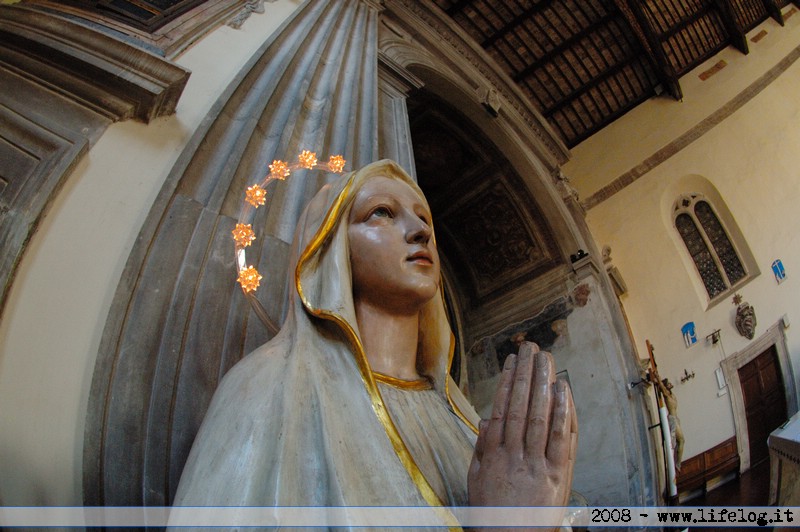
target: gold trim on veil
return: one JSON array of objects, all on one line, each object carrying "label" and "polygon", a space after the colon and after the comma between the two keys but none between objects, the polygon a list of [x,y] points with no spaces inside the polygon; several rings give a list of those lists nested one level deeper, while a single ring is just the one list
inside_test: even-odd
[{"label": "gold trim on veil", "polygon": [[[459,525],[443,503],[448,494],[435,491],[418,466],[390,414],[378,384],[379,377],[372,372],[360,339],[352,293],[347,217],[355,193],[366,180],[379,175],[403,180],[423,197],[415,183],[395,162],[379,161],[323,187],[308,204],[298,223],[290,250],[289,309],[283,326],[276,336],[237,362],[224,376],[216,390],[188,456],[175,497],[176,506],[432,506],[441,516],[441,522],[455,528]],[[454,345],[441,290],[419,311],[418,370],[432,382],[432,391],[464,422],[460,436],[468,437],[467,426],[475,432],[474,411],[449,377]]]},{"label": "gold trim on veil", "polygon": [[[352,347],[356,362],[372,404],[372,408],[385,430],[397,455],[424,498],[432,506],[442,506],[442,502],[420,470],[402,438],[385,405],[378,386],[376,377],[370,367],[355,325],[338,312],[317,307],[304,292],[303,276],[311,261],[333,237],[339,223],[344,221],[353,197],[362,182],[377,175],[400,179],[408,184],[423,198],[423,194],[409,176],[395,162],[384,160],[371,164],[348,176],[346,184],[337,195],[316,232],[302,253],[296,267],[294,279],[296,289],[304,306],[311,315],[333,322],[343,331]],[[434,385],[446,398],[456,415],[473,431],[477,433],[475,425],[452,399],[448,375],[453,356],[454,339],[444,309],[441,290],[421,315],[421,343],[427,342],[436,347],[445,348],[446,352],[429,353],[422,348],[423,354],[430,357],[423,365],[433,379]],[[446,327],[447,346],[441,346],[443,333]],[[377,378],[386,381],[385,375]]]}]

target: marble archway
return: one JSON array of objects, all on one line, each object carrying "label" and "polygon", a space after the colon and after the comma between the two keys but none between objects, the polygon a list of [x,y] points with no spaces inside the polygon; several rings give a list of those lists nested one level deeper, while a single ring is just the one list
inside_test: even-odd
[{"label": "marble archway", "polygon": [[[443,245],[453,293],[460,310],[456,319],[464,344],[468,390],[477,404],[493,395],[500,358],[520,333],[551,348],[557,365],[572,383],[582,431],[574,487],[593,505],[650,505],[658,502],[654,460],[647,428],[645,398],[627,385],[638,377],[637,357],[600,254],[584,222],[585,215],[560,168],[569,154],[530,103],[524,102],[486,56],[466,42],[441,14],[411,0],[387,0],[380,27],[381,78],[387,99],[409,116],[407,131],[396,118],[391,129],[382,124],[381,138],[411,138],[417,179],[434,204],[440,203],[436,230]],[[507,212],[507,220],[493,211]],[[487,371],[470,371],[476,365]],[[514,250],[504,248],[503,238]]]}]

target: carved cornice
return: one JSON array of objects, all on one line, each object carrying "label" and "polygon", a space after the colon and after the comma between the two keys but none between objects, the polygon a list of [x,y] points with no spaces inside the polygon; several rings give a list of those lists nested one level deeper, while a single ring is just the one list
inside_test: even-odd
[{"label": "carved cornice", "polygon": [[[248,0],[238,13],[228,22],[228,26],[238,30],[250,16],[253,13],[263,14],[265,11],[264,4],[264,0]],[[276,0],[270,0],[270,2],[274,2]]]},{"label": "carved cornice", "polygon": [[[495,67],[493,61],[459,28],[442,14],[439,9],[422,0],[385,0],[386,10],[394,13],[409,21],[410,25],[420,31],[427,27],[435,37],[431,42],[444,42],[450,47],[493,87],[501,97],[516,113],[548,153],[553,165],[562,164],[568,160],[569,156],[568,148],[558,139],[547,122],[509,78]],[[412,18],[416,20],[416,25],[412,23]]]},{"label": "carved cornice", "polygon": [[391,84],[394,89],[406,95],[415,90],[424,87],[424,82],[415,76],[389,56],[380,50],[378,53],[378,65],[381,78]]},{"label": "carved cornice", "polygon": [[382,11],[386,8],[383,0],[359,0],[364,4],[378,12]]},{"label": "carved cornice", "polygon": [[0,7],[0,60],[9,70],[51,89],[96,112],[113,120],[134,118],[147,122],[156,117],[173,113],[190,74],[187,70],[164,59],[116,38],[60,16],[19,5]]}]

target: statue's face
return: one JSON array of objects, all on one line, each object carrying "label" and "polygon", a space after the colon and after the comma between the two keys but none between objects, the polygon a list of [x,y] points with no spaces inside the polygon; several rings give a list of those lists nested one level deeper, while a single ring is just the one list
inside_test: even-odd
[{"label": "statue's face", "polygon": [[410,187],[402,181],[381,176],[369,180],[356,193],[348,222],[348,230],[354,299],[365,301],[388,310],[403,312],[415,312],[435,295],[439,287],[440,277],[440,267],[438,254],[432,239],[431,216],[427,203]]}]

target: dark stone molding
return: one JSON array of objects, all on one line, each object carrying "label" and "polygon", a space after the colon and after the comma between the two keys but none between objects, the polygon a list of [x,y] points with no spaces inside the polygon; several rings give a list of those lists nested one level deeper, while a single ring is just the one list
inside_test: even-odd
[{"label": "dark stone molding", "polygon": [[[169,59],[174,58],[215,28],[225,24],[237,29],[254,13],[264,13],[264,0],[217,0],[204,2],[163,25],[151,32],[118,19],[107,16],[100,12],[54,0],[24,0],[24,5],[46,12],[58,15],[116,37]],[[265,0],[270,3],[276,0]]]},{"label": "dark stone molding", "polygon": [[0,6],[0,111],[3,126],[0,130],[0,282],[0,315],[3,310],[16,270],[27,245],[47,207],[74,166],[112,121],[134,118],[146,121],[173,112],[190,72],[163,59],[107,35],[57,16],[18,5]]},{"label": "dark stone molding", "polygon": [[20,5],[0,7],[0,59],[5,67],[78,103],[112,120],[133,118],[146,122],[154,118],[174,113],[179,98],[191,74],[185,69],[158,56],[106,34],[59,16]]},{"label": "dark stone molding", "polygon": [[93,133],[103,130],[109,122],[67,102],[60,102],[57,113],[33,112],[37,108],[44,112],[51,96],[47,91],[0,69],[0,136],[0,317],[3,312],[14,277],[27,245],[48,205],[64,182],[65,177],[89,147],[91,138],[82,128]]}]

